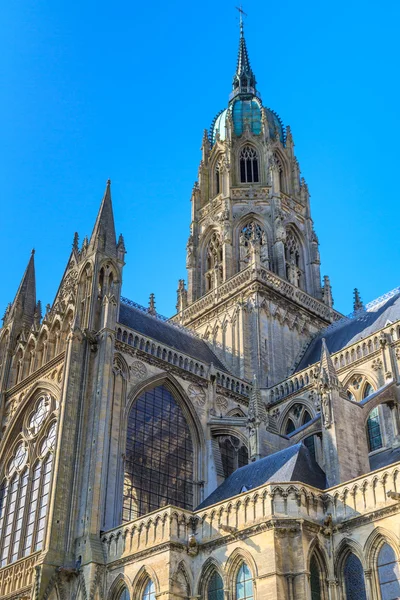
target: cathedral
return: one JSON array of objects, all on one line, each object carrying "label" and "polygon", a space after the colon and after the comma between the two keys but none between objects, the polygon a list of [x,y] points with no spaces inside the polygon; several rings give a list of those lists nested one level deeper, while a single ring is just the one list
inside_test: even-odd
[{"label": "cathedral", "polygon": [[53,303],[42,309],[35,290],[35,259],[33,251],[13,301],[7,306],[0,331],[0,599],[23,600],[389,600],[400,599],[400,287],[365,306],[355,289],[353,314],[346,316],[335,310],[329,277],[321,278],[318,236],[314,230],[307,183],[301,175],[290,126],[284,126],[278,114],[262,104],[241,23],[237,64],[227,105],[204,131],[198,177],[192,189],[190,233],[187,245],[187,280],[178,281],[176,313],[168,320],[157,313],[153,294],[146,308],[125,297],[121,289],[126,251],[123,237],[115,233],[110,180],[107,184],[90,239],[80,242],[77,233]]}]

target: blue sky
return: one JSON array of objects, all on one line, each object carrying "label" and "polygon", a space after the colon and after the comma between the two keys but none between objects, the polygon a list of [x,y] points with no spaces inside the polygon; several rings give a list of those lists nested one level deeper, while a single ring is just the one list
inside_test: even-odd
[{"label": "blue sky", "polygon": [[[53,300],[70,251],[74,231],[90,235],[107,179],[111,178],[117,232],[124,234],[127,250],[123,294],[146,306],[150,292],[155,292],[158,312],[170,315],[175,311],[177,280],[185,276],[185,247],[189,229],[191,189],[197,174],[202,133],[218,111],[226,105],[235,68],[238,42],[238,21],[234,2],[131,2],[24,0],[3,4],[0,25],[0,122],[2,179],[0,251],[4,266],[0,295],[0,312],[13,297],[33,246],[36,250],[38,296],[44,304]],[[366,302],[400,285],[398,224],[399,216],[398,165],[399,116],[398,43],[399,2],[389,0],[378,3],[351,0],[329,3],[312,0],[271,3],[260,0],[247,0],[245,30],[250,57],[264,104],[278,112],[284,123],[291,125],[300,166],[310,188],[312,214],[320,243],[323,274],[330,274],[336,308],[346,313],[352,309],[352,289],[357,286]]]}]

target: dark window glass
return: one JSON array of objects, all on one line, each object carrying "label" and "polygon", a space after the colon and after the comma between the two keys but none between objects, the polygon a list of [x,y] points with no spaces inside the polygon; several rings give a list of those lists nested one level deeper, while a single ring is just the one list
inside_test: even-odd
[{"label": "dark window glass", "polygon": [[363,569],[360,561],[357,556],[352,553],[351,552],[345,560],[344,569],[344,578],[346,594],[346,600],[366,600],[366,595]]},{"label": "dark window glass", "polygon": [[212,576],[209,581],[207,589],[207,600],[224,600],[223,582],[221,577],[216,571]]},{"label": "dark window glass", "polygon": [[303,424],[305,424],[311,420],[311,416],[308,411],[305,411],[303,416],[302,423]]},{"label": "dark window glass", "polygon": [[123,521],[128,521],[169,504],[186,509],[193,509],[193,446],[188,425],[181,409],[170,392],[163,385],[144,392],[134,403],[129,414],[127,435],[124,486]]},{"label": "dark window glass", "polygon": [[258,182],[259,178],[258,159],[256,151],[253,147],[249,146],[245,146],[241,151],[240,156],[240,177],[242,183],[247,183]]},{"label": "dark window glass", "polygon": [[377,565],[378,563],[378,573],[381,596],[382,600],[396,600],[400,598],[400,574],[398,562],[397,562],[395,553],[391,546],[385,543],[379,551]]},{"label": "dark window glass", "polygon": [[248,451],[246,447],[244,446],[243,446],[239,449],[238,454],[238,468],[242,467],[248,464]]},{"label": "dark window glass", "polygon": [[220,192],[220,169],[218,164],[215,171],[215,178],[216,194],[217,196]]},{"label": "dark window glass", "polygon": [[320,570],[315,556],[312,556],[310,563],[310,578],[311,596],[311,600],[322,600],[321,591],[320,574]]},{"label": "dark window glass", "polygon": [[304,444],[308,449],[310,453],[314,458],[315,460],[315,443],[314,436],[310,436],[304,439]]},{"label": "dark window glass", "polygon": [[374,390],[370,383],[366,383],[363,393],[363,399],[367,398],[370,395],[374,392]]},{"label": "dark window glass", "polygon": [[372,410],[368,418],[367,424],[367,428],[369,448],[371,452],[378,449],[382,447],[382,440],[381,433],[379,411],[377,406],[376,408]]},{"label": "dark window glass", "polygon": [[227,438],[220,444],[222,464],[223,464],[224,476],[227,477],[231,474],[236,470],[236,452],[231,440],[231,439]]},{"label": "dark window glass", "polygon": [[292,432],[296,429],[294,424],[292,420],[290,419],[289,419],[286,426],[286,432],[285,430],[286,435],[291,433]]}]

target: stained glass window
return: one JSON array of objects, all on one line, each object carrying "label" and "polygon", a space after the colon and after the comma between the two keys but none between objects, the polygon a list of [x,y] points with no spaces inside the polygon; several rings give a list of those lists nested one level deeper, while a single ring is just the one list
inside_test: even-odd
[{"label": "stained glass window", "polygon": [[322,600],[321,592],[320,571],[317,560],[313,555],[310,562],[310,580],[311,596],[311,600]]},{"label": "stained glass window", "polygon": [[207,588],[207,600],[224,600],[224,593],[223,582],[221,576],[215,571],[209,581]]},{"label": "stained glass window", "polygon": [[154,583],[150,580],[147,584],[145,588],[143,593],[142,600],[155,600],[155,590]]},{"label": "stained glass window", "polygon": [[344,564],[344,579],[346,594],[346,600],[367,600],[365,588],[364,575],[362,564],[358,558],[354,553],[349,553]]},{"label": "stained glass window", "polygon": [[369,448],[371,452],[378,449],[382,447],[382,440],[380,424],[380,419],[378,406],[372,410],[368,418],[367,424],[367,428]]},{"label": "stained glass window", "polygon": [[128,521],[169,504],[186,509],[193,509],[193,469],[194,453],[190,431],[183,412],[173,396],[165,386],[158,386],[143,393],[133,404],[128,417],[124,487],[123,521]]},{"label": "stained glass window", "polygon": [[398,600],[400,597],[400,574],[399,565],[394,550],[389,544],[385,543],[381,548],[378,555],[378,559],[377,563],[378,567],[378,573],[381,596],[381,600]]},{"label": "stained glass window", "polygon": [[253,147],[249,146],[245,146],[240,153],[240,179],[242,183],[250,183],[259,181],[259,173],[257,152]]},{"label": "stained glass window", "polygon": [[[50,408],[52,400],[50,396],[40,400],[35,410],[28,419],[28,428],[30,440],[29,447],[26,439],[20,440],[8,464],[7,475],[0,487],[0,564],[4,566],[28,555],[32,552],[41,549],[43,545],[49,500],[53,458],[52,449],[54,448],[56,433],[56,422],[49,426],[47,438],[40,440],[40,447],[32,438],[38,431],[45,427],[51,417]],[[34,456],[40,457],[32,464]],[[20,435],[25,436],[24,430]]]},{"label": "stained glass window", "polygon": [[238,572],[236,582],[236,600],[253,600],[253,585],[252,576],[250,571],[246,563],[243,563]]}]

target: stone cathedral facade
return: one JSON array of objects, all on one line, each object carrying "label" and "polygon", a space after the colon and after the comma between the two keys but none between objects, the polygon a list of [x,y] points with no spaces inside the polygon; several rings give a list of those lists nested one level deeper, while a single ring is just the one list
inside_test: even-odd
[{"label": "stone cathedral facade", "polygon": [[0,336],[0,599],[72,600],[392,600],[400,598],[400,423],[399,418],[400,288],[364,307],[356,291],[354,313],[347,318],[334,309],[329,277],[321,279],[318,240],[312,221],[308,187],[300,172],[291,131],[260,99],[241,26],[237,66],[228,103],[204,133],[198,179],[192,190],[190,235],[187,246],[187,281],[178,281],[177,312],[169,321],[157,314],[153,295],[146,309],[123,297],[121,288],[125,261],[124,239],[115,232],[110,186],[108,182],[91,237],[80,244],[77,235],[53,304],[43,310],[36,297],[33,253],[13,302],[6,309]]}]

